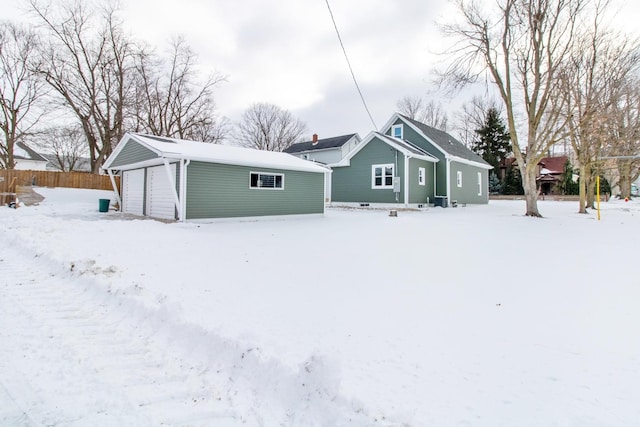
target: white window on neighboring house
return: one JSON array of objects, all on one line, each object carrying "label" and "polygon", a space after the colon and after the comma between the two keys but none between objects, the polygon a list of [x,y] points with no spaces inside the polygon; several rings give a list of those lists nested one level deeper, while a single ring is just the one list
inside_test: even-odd
[{"label": "white window on neighboring house", "polygon": [[478,196],[482,196],[482,174],[483,173],[479,172],[477,174]]},{"label": "white window on neighboring house", "polygon": [[393,188],[394,164],[382,164],[378,165],[372,165],[372,189],[378,189]]},{"label": "white window on neighboring house", "polygon": [[421,167],[419,168],[418,169],[418,181],[419,185],[424,186],[426,183],[426,179],[425,181],[426,176],[426,172],[425,168]]},{"label": "white window on neighboring house", "polygon": [[392,128],[392,136],[396,138],[403,139],[403,125],[401,124],[397,124],[399,125],[393,125]]},{"label": "white window on neighboring house", "polygon": [[280,190],[284,189],[284,175],[282,174],[265,173],[257,172],[250,172],[250,188],[255,189],[273,189]]},{"label": "white window on neighboring house", "polygon": [[457,187],[461,188],[462,186],[462,171],[457,171]]}]

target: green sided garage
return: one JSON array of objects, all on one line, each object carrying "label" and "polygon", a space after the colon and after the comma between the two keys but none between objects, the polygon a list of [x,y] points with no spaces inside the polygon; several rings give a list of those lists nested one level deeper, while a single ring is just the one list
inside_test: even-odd
[{"label": "green sided garage", "polygon": [[285,153],[273,152],[139,134],[127,133],[103,166],[110,176],[120,175],[122,192],[118,201],[123,213],[180,221],[221,218],[324,214],[325,175],[330,172],[327,168]]}]

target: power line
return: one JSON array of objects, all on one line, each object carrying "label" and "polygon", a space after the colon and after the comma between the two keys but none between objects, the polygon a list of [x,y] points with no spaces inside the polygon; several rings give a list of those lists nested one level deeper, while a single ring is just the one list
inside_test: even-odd
[{"label": "power line", "polygon": [[372,123],[375,130],[378,131],[378,129],[372,117],[360,88],[358,84],[353,70],[351,65],[345,48],[337,26],[329,2],[329,0],[325,0],[337,35],[339,41],[347,63],[354,82],[364,107]]}]

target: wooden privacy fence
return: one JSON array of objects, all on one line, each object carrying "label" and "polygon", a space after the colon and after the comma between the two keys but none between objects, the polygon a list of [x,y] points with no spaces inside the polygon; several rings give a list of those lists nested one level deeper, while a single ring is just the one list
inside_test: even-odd
[{"label": "wooden privacy fence", "polygon": [[[59,187],[89,189],[112,190],[113,188],[109,176],[82,172],[67,172],[45,171],[21,170],[0,170],[0,191],[7,191],[7,186],[15,180],[15,185],[20,186],[26,186]],[[116,184],[120,190],[120,178],[115,176]]]}]

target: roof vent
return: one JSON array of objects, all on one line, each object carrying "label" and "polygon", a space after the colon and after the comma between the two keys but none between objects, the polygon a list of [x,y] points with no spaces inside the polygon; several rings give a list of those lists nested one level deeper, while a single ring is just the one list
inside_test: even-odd
[{"label": "roof vent", "polygon": [[313,133],[315,134],[313,134],[312,145],[316,145],[318,142],[318,134]]}]

